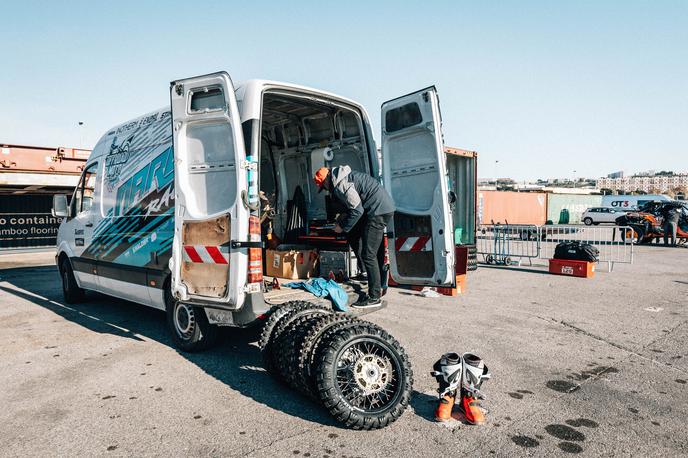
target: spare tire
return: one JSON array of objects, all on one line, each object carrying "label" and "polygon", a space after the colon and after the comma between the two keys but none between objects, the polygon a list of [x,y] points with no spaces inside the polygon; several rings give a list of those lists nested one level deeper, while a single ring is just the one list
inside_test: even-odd
[{"label": "spare tire", "polygon": [[275,328],[273,332],[273,340],[270,364],[277,369],[275,375],[290,386],[295,387],[294,381],[296,377],[297,366],[294,363],[296,350],[295,345],[296,338],[310,322],[320,317],[324,317],[337,316],[330,311],[318,308],[309,308],[288,313]]},{"label": "spare tire", "polygon": [[296,354],[296,360],[294,365],[297,369],[295,385],[297,390],[312,398],[319,399],[315,377],[315,372],[317,364],[315,358],[319,351],[320,346],[323,341],[328,341],[333,334],[344,328],[360,324],[364,322],[357,318],[350,315],[339,314],[317,318],[310,327],[305,329],[305,334],[297,341]]},{"label": "spare tire", "polygon": [[383,330],[369,323],[363,323],[343,328],[323,342],[316,358],[317,368],[315,372],[318,395],[333,417],[348,427],[367,430],[385,427],[400,417],[408,405],[412,390],[413,376],[410,363],[405,352],[397,340]]},{"label": "spare tire", "polygon": [[477,270],[478,266],[477,253],[477,245],[468,245],[467,267],[467,271],[473,271]]},{"label": "spare tire", "polygon": [[326,313],[332,309],[327,309],[320,305],[305,301],[291,301],[273,307],[269,312],[269,316],[262,329],[258,344],[261,351],[262,358],[265,369],[272,374],[279,376],[279,372],[275,366],[274,347],[274,341],[284,329],[281,325],[285,319],[289,322],[289,319],[294,313],[305,310],[320,309]]}]

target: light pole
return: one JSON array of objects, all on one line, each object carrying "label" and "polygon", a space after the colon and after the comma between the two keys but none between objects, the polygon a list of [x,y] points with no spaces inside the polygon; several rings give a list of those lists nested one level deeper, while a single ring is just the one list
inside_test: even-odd
[{"label": "light pole", "polygon": [[79,129],[80,143],[79,145],[80,149],[83,149],[83,132],[84,122],[80,121],[78,123]]},{"label": "light pole", "polygon": [[573,186],[575,190],[576,187],[576,170],[573,170]]},{"label": "light pole", "polygon": [[499,160],[495,160],[495,186],[497,189],[498,191],[498,168]]}]

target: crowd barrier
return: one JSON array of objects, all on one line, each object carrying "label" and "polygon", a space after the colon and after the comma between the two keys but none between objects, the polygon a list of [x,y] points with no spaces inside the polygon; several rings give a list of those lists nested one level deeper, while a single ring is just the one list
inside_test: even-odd
[{"label": "crowd barrier", "polygon": [[564,225],[545,225],[541,226],[531,225],[488,224],[479,226],[477,237],[477,253],[482,256],[484,262],[490,264],[520,265],[526,259],[531,265],[534,259],[548,260],[553,257],[555,248],[558,243],[572,241],[579,241],[593,245],[599,250],[598,262],[607,264],[608,271],[612,271],[615,263],[633,264],[633,237],[626,235],[633,232],[630,227],[622,226],[586,226]]}]

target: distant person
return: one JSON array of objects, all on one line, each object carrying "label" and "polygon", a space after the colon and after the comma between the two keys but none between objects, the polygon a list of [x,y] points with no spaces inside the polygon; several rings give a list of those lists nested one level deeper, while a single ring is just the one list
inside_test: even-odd
[{"label": "distant person", "polygon": [[381,305],[382,287],[382,274],[384,270],[384,257],[385,251],[383,241],[385,228],[391,219],[395,210],[395,206],[392,199],[385,189],[370,175],[352,170],[348,165],[331,168],[322,167],[315,172],[314,181],[321,191],[325,189],[340,203],[344,206],[345,211],[339,216],[334,230],[338,233],[345,232],[352,247],[360,256],[368,277],[368,294],[366,298],[358,301],[354,307],[373,307]]},{"label": "distant person", "polygon": [[664,245],[669,247],[669,237],[671,240],[671,246],[675,247],[676,245],[677,229],[680,216],[679,208],[672,206],[667,206],[663,212],[664,220],[663,227],[664,237]]}]

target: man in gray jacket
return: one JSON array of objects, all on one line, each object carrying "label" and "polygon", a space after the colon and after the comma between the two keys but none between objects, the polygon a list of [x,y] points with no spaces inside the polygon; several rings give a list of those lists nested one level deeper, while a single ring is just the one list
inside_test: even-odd
[{"label": "man in gray jacket", "polygon": [[381,279],[384,263],[384,230],[391,219],[395,210],[394,203],[385,189],[371,175],[351,170],[350,166],[339,166],[331,169],[324,167],[315,172],[314,181],[321,191],[325,189],[338,201],[343,205],[346,211],[340,215],[334,230],[338,233],[346,232],[350,243],[360,256],[368,277],[368,298],[353,305],[357,307],[373,307],[381,305]]}]

